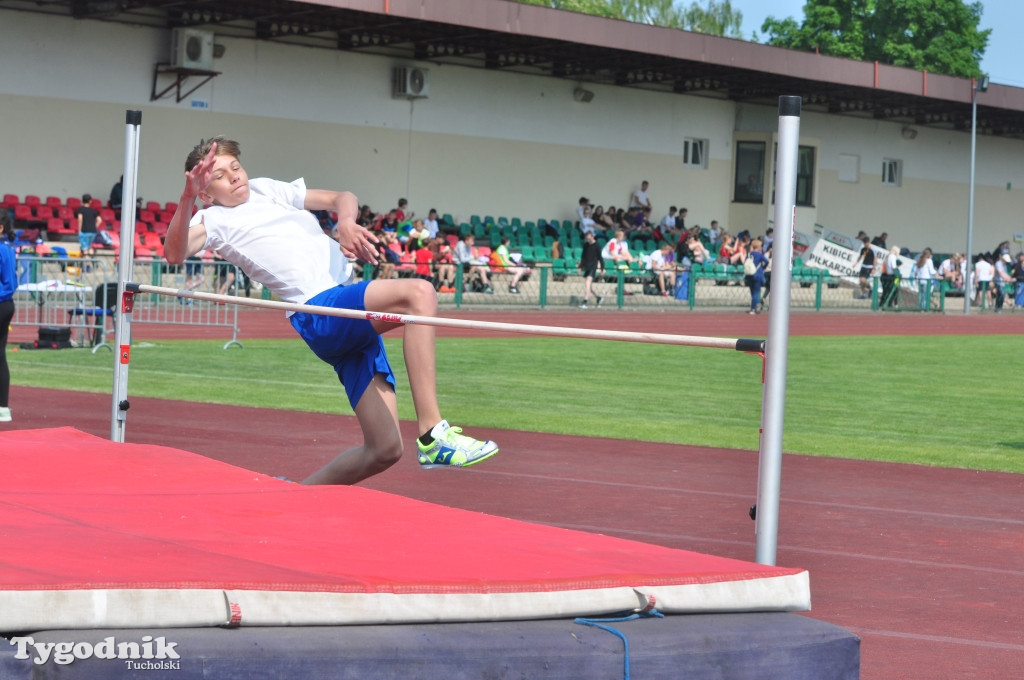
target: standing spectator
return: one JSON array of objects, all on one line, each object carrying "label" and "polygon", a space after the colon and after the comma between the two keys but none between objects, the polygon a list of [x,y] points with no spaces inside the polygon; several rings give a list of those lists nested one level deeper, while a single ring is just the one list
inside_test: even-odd
[{"label": "standing spectator", "polygon": [[463,266],[464,274],[470,283],[474,280],[478,280],[485,293],[493,294],[493,290],[489,281],[488,267],[479,263],[477,254],[474,247],[475,238],[472,232],[461,236],[460,240],[456,247],[453,259],[455,264]]},{"label": "standing spectator", "polygon": [[999,255],[995,263],[995,272],[993,280],[994,293],[995,297],[995,313],[1001,312],[1005,301],[1005,289],[1008,283],[1013,282],[1014,278],[1010,272],[1010,266],[1013,260],[1008,252]]},{"label": "standing spectator", "polygon": [[102,220],[98,211],[91,207],[92,196],[86,192],[82,197],[82,205],[74,211],[77,222],[81,257],[92,257],[95,253],[93,246],[96,234],[102,224]]},{"label": "standing spectator", "polygon": [[[580,260],[577,265],[585,279],[585,291],[582,301],[579,306],[583,309],[587,308],[589,298],[592,292],[592,286],[598,267],[604,272],[605,268],[600,247],[597,243],[593,232],[584,235],[584,240]],[[603,297],[595,293],[595,306],[600,307]]]},{"label": "standing spectator", "polygon": [[976,303],[984,307],[991,299],[993,292],[993,279],[995,275],[995,269],[993,265],[989,254],[983,253],[978,256],[975,265],[974,277],[976,292]]},{"label": "standing spectator", "polygon": [[641,209],[645,208],[652,209],[651,201],[648,192],[649,183],[647,180],[643,180],[639,189],[636,190],[631,194],[629,207]]},{"label": "standing spectator", "polygon": [[13,297],[18,285],[15,252],[10,246],[10,241],[13,236],[13,221],[7,210],[0,208],[0,422],[10,422],[12,418],[9,403],[10,374],[6,356],[6,350],[8,334],[15,309]]},{"label": "standing spectator", "polygon": [[[203,272],[203,264],[200,254],[197,253],[185,259],[184,265],[186,277],[184,283],[184,289],[190,291],[197,289],[205,280]],[[189,306],[193,305],[193,299],[179,296],[178,299],[179,303]]]},{"label": "standing spectator", "polygon": [[584,207],[580,220],[578,223],[582,234],[591,233],[596,233],[597,224],[592,217],[592,210],[589,205]]},{"label": "standing spectator", "polygon": [[882,249],[886,249],[886,242],[889,235],[885,232],[884,232],[872,239],[871,244]]},{"label": "standing spectator", "polygon": [[900,250],[898,246],[893,246],[890,250],[889,255],[884,259],[880,277],[882,288],[882,307],[887,306],[891,308],[897,308],[899,295],[898,285],[899,271],[899,258]]},{"label": "standing spectator", "polygon": [[1014,305],[1019,308],[1024,308],[1024,252],[1018,253],[1017,260],[1013,267],[1012,272],[1015,282],[1015,294]]},{"label": "standing spectator", "polygon": [[761,298],[761,290],[765,282],[765,270],[769,263],[768,259],[762,251],[762,241],[755,239],[750,245],[750,251],[744,265],[744,280],[751,293],[751,305],[748,313],[752,315],[760,313],[762,305]]},{"label": "standing spectator", "polygon": [[858,258],[858,265],[854,265],[859,268],[859,283],[861,294],[859,299],[866,299],[870,296],[872,288],[872,281],[874,274],[876,257],[869,238],[867,235],[863,235],[861,239],[863,246]]},{"label": "standing spectator", "polygon": [[937,281],[937,271],[932,260],[932,250],[929,248],[925,248],[915,263],[912,275],[918,284],[919,308],[924,309],[928,309],[933,284]]},{"label": "standing spectator", "polygon": [[660,248],[652,253],[651,258],[651,266],[652,272],[657,282],[659,291],[662,296],[668,296],[674,293],[676,277],[676,264],[672,245],[669,243],[664,243]]}]

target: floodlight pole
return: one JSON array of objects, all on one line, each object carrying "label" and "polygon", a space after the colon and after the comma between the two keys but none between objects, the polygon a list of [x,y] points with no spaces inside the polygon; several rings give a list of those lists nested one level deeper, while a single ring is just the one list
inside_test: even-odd
[{"label": "floodlight pole", "polygon": [[130,357],[130,323],[126,313],[126,306],[131,298],[125,295],[125,283],[133,278],[134,249],[139,142],[141,123],[141,111],[129,109],[126,113],[125,149],[122,191],[120,246],[118,265],[118,294],[116,300],[114,370],[111,416],[111,442],[124,443],[125,428],[128,406],[127,391],[128,365]]},{"label": "floodlight pole", "polygon": [[790,307],[790,290],[792,275],[798,145],[802,99],[797,96],[780,96],[779,101],[779,124],[774,216],[775,234],[772,249],[772,290],[769,317],[769,332],[765,347],[765,382],[763,390],[757,503],[755,507],[756,561],[761,564],[775,565],[776,561],[781,481],[783,425],[784,419]]},{"label": "floodlight pole", "polygon": [[972,83],[971,149],[970,156],[969,200],[967,230],[967,243],[965,257],[964,299],[964,314],[969,316],[972,296],[970,288],[971,277],[973,244],[972,245],[974,207],[977,113],[977,92],[986,92],[989,84],[989,79],[987,75],[983,75]]}]

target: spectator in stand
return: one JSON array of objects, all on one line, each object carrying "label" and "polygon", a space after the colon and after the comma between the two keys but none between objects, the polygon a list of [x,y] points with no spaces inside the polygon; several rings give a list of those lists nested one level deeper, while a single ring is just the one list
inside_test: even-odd
[{"label": "spectator in stand", "polygon": [[630,253],[628,244],[626,240],[625,232],[621,230],[617,230],[614,235],[614,238],[608,241],[604,247],[601,253],[603,259],[612,261],[617,268],[628,268],[630,264],[637,259]]},{"label": "spectator in stand", "polygon": [[888,237],[887,233],[884,232],[872,239],[871,244],[882,249],[887,249],[886,242]]},{"label": "spectator in stand", "polygon": [[601,246],[597,245],[597,241],[592,233],[583,235],[583,248],[580,254],[580,261],[575,264],[583,275],[583,300],[580,304],[580,309],[586,309],[591,292],[594,292],[594,307],[600,307],[604,298],[593,291],[594,280],[599,266],[604,273],[604,260],[601,256]]},{"label": "spectator in stand", "polygon": [[668,296],[674,294],[676,277],[676,263],[672,245],[668,243],[663,243],[660,248],[651,254],[651,270],[657,282],[659,291],[662,296]]},{"label": "spectator in stand", "polygon": [[912,273],[913,278],[917,281],[918,287],[918,294],[919,308],[924,309],[928,308],[931,295],[933,288],[938,282],[938,273],[934,265],[932,258],[933,254],[931,248],[925,248],[915,262]]},{"label": "spectator in stand", "polygon": [[979,305],[986,306],[990,303],[993,295],[993,279],[995,275],[995,269],[992,263],[990,255],[986,253],[981,253],[978,256],[974,266],[975,294],[975,303]]},{"label": "spectator in stand", "polygon": [[697,234],[690,231],[685,236],[685,244],[691,264],[709,264],[713,262],[711,254],[703,244]]},{"label": "spectator in stand", "polygon": [[648,193],[649,183],[646,179],[641,182],[640,188],[631,193],[629,207],[632,208],[651,208],[653,207]]},{"label": "spectator in stand", "polygon": [[454,283],[455,277],[455,267],[452,256],[452,250],[447,240],[443,237],[437,237],[431,240],[429,247],[433,255],[438,291],[444,293],[455,293]]},{"label": "spectator in stand", "polygon": [[74,211],[77,222],[79,244],[82,258],[91,257],[96,254],[93,246],[96,234],[102,225],[102,219],[98,211],[91,207],[92,197],[88,192],[82,195],[82,205]]},{"label": "spectator in stand", "polygon": [[422,279],[430,281],[436,290],[438,287],[434,277],[433,264],[433,251],[428,247],[416,247],[413,253],[413,259],[415,263],[415,276]]},{"label": "spectator in stand", "polygon": [[377,261],[375,265],[374,278],[377,279],[389,280],[396,277],[396,268],[400,261],[400,254],[396,251],[400,250],[400,245],[394,232],[382,232],[379,232],[379,240],[376,246],[377,252]]},{"label": "spectator in stand", "polygon": [[995,271],[993,279],[993,293],[995,297],[995,306],[994,311],[999,314],[1002,310],[1005,302],[1005,292],[1006,286],[1015,280],[1011,273],[1012,258],[1008,252],[998,255],[994,267]]},{"label": "spectator in stand", "polygon": [[359,226],[362,226],[368,229],[379,229],[379,226],[382,216],[374,213],[368,204],[365,204],[360,207],[356,221]]},{"label": "spectator in stand", "polygon": [[499,246],[495,249],[498,265],[504,272],[511,273],[513,277],[509,285],[509,292],[513,294],[519,294],[518,283],[522,278],[530,273],[530,269],[521,265],[513,260],[508,248],[510,241],[509,236],[501,237]]},{"label": "spectator in stand", "polygon": [[667,242],[673,242],[678,241],[678,231],[676,227],[677,217],[676,219],[677,207],[673,205],[669,209],[668,214],[666,214],[658,224],[657,235],[657,239]]},{"label": "spectator in stand", "polygon": [[771,252],[774,240],[774,229],[770,226],[766,231],[765,236],[763,240],[762,249],[765,254],[767,254]]},{"label": "spectator in stand", "polygon": [[595,221],[592,217],[592,210],[589,205],[584,207],[582,215],[579,222],[579,228],[582,234],[591,233],[596,233],[597,226]]},{"label": "spectator in stand", "polygon": [[5,209],[0,208],[0,422],[10,422],[12,418],[9,403],[10,376],[6,353],[8,335],[15,310],[13,298],[18,285],[15,253],[10,244],[14,236],[13,221],[9,212]]},{"label": "spectator in stand", "polygon": [[594,220],[597,229],[601,231],[602,233],[615,227],[614,219],[609,215],[614,215],[615,211],[614,206],[610,206],[607,214],[602,206],[598,205],[594,209],[592,216]]},{"label": "spectator in stand", "polygon": [[862,244],[862,248],[858,257],[858,264],[854,267],[859,269],[859,283],[861,294],[859,299],[866,299],[870,296],[872,289],[872,281],[874,274],[876,257],[869,238],[865,233],[861,238]]},{"label": "spectator in stand", "polygon": [[[719,262],[731,265],[740,264],[745,261],[747,253],[747,242],[737,237],[733,237],[726,234],[723,238],[722,246],[719,252]],[[746,235],[745,240],[750,238]]]},{"label": "spectator in stand", "polygon": [[493,294],[493,289],[490,284],[487,266],[480,263],[478,255],[474,246],[475,238],[472,232],[461,236],[453,257],[454,263],[462,266],[467,281],[471,283],[475,280],[482,286],[485,293]]},{"label": "spectator in stand", "polygon": [[108,203],[110,208],[114,211],[116,219],[120,220],[123,196],[123,174],[118,181],[113,186],[111,190]]},{"label": "spectator in stand", "polygon": [[428,213],[428,217],[423,222],[427,230],[429,239],[434,239],[437,235],[439,231],[438,218],[437,209],[431,208]]},{"label": "spectator in stand", "polygon": [[722,231],[717,220],[712,220],[708,232],[708,236],[711,252],[717,252],[720,246],[719,238],[721,237]]},{"label": "spectator in stand", "polygon": [[418,250],[422,248],[428,244],[431,238],[428,230],[423,220],[416,219],[412,224],[405,236],[405,249],[410,252]]},{"label": "spectator in stand", "polygon": [[744,281],[751,293],[751,305],[748,313],[752,315],[760,313],[762,307],[761,290],[765,282],[765,271],[770,261],[762,251],[762,242],[756,239],[750,243],[749,258],[753,265],[753,272],[744,276]]},{"label": "spectator in stand", "polygon": [[588,197],[581,196],[578,200],[578,205],[576,209],[577,222],[582,226],[586,209],[592,207]]},{"label": "spectator in stand", "polygon": [[397,223],[405,222],[405,221],[413,219],[415,213],[408,208],[408,201],[404,198],[398,198],[397,208],[394,211],[397,219]]}]

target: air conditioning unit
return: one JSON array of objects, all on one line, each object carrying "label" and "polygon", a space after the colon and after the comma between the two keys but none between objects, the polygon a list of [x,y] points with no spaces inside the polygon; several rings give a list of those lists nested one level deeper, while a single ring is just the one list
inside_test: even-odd
[{"label": "air conditioning unit", "polygon": [[429,70],[415,67],[395,67],[393,70],[392,87],[393,98],[426,98],[429,94]]},{"label": "air conditioning unit", "polygon": [[213,70],[214,34],[210,32],[191,28],[175,28],[172,33],[172,48],[171,63],[173,67],[208,71]]}]

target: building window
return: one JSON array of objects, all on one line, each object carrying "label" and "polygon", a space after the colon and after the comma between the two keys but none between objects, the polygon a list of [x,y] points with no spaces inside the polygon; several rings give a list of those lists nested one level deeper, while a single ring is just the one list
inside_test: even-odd
[{"label": "building window", "polygon": [[902,175],[902,161],[895,159],[883,159],[882,170],[882,185],[901,187]]},{"label": "building window", "polygon": [[688,138],[684,138],[683,166],[702,169],[707,169],[707,162],[706,151],[708,147],[708,140],[704,139]]},{"label": "building window", "polygon": [[734,201],[748,203],[764,203],[764,181],[766,146],[764,142],[737,141],[735,165],[734,190]]},{"label": "building window", "polygon": [[815,148],[808,146],[798,146],[796,185],[796,206],[812,207],[814,198]]}]

